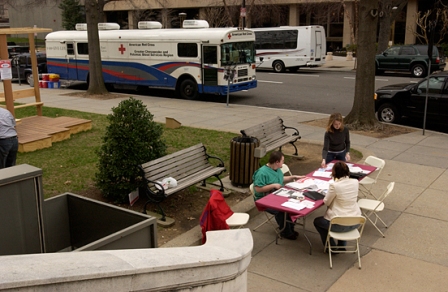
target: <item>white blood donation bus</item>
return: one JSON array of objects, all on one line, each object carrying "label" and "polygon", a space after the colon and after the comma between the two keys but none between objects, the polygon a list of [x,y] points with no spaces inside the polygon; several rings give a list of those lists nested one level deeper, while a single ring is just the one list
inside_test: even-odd
[{"label": "white blood donation bus", "polygon": [[[181,97],[188,99],[195,99],[199,93],[204,93],[224,95],[228,92],[234,92],[251,89],[257,86],[255,67],[255,35],[253,31],[246,29],[242,30],[235,28],[209,28],[207,22],[202,20],[185,20],[181,29],[162,29],[162,25],[158,22],[138,22],[139,29],[121,30],[117,23],[102,23],[98,24],[103,74],[105,85],[130,85],[140,87],[162,88],[176,90]],[[89,82],[89,61],[86,24],[76,24],[76,31],[60,31],[49,33],[46,37],[46,48],[48,73],[60,74],[60,79],[84,81]],[[230,82],[226,79],[232,75]]]},{"label": "white blood donation bus", "polygon": [[324,27],[315,25],[313,26],[286,26],[258,28],[250,28],[255,32],[256,38],[255,47],[256,45],[257,68],[273,69],[277,73],[285,72],[285,70],[295,71],[302,67],[322,66],[325,62],[326,50],[326,37]]}]

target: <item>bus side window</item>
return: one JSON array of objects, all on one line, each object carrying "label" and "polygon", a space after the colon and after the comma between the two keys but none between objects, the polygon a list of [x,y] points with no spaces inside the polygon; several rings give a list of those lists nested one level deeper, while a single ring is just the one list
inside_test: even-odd
[{"label": "bus side window", "polygon": [[74,48],[73,43],[67,43],[67,53],[68,55],[72,55],[76,54],[74,52]]},{"label": "bus side window", "polygon": [[217,58],[217,47],[215,46],[204,46],[203,49],[204,61],[202,61],[206,64],[216,64],[218,63]]},{"label": "bus side window", "polygon": [[88,44],[86,43],[77,43],[77,50],[79,55],[88,55]]}]

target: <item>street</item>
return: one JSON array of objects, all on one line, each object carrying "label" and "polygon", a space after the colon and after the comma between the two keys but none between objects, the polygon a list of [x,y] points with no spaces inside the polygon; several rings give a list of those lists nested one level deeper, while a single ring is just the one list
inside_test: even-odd
[{"label": "street", "polygon": [[[321,71],[310,69],[302,69],[295,73],[275,73],[270,70],[262,71],[257,71],[258,87],[252,90],[239,92],[230,94],[229,104],[236,104],[283,109],[287,109],[330,114],[334,112],[339,112],[343,115],[347,115],[350,111],[353,105],[356,75],[354,71],[350,72]],[[413,78],[408,74],[401,74],[391,73],[375,77],[375,89],[388,85],[402,83],[415,83],[420,81],[420,78]],[[142,90],[136,94],[156,96],[162,98],[178,98],[174,91],[153,89]],[[213,102],[226,103],[228,97],[213,95],[201,95],[197,100],[208,102]],[[417,121],[404,118],[401,123],[403,125],[422,128],[423,121]],[[427,124],[426,129],[442,132],[448,132],[448,128],[437,125]],[[85,84],[82,84],[75,88],[86,90]],[[120,92],[131,92],[136,95],[135,91],[130,91],[116,90]]]}]

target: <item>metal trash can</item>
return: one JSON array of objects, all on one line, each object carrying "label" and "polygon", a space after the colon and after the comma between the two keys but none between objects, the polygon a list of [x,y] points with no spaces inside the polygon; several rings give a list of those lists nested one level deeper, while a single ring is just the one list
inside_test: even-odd
[{"label": "metal trash can", "polygon": [[229,178],[233,186],[241,186],[245,187],[250,185],[252,182],[252,178],[253,174],[259,167],[259,159],[254,156],[255,152],[255,148],[259,147],[259,140],[254,137],[235,137],[231,140],[230,147],[231,145],[230,160],[230,174]]}]

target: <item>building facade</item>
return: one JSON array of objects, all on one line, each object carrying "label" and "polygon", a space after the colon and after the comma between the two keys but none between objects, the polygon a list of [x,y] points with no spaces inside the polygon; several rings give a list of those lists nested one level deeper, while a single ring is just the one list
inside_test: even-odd
[{"label": "building facade", "polygon": [[[245,27],[252,27],[287,25],[321,25],[326,28],[327,42],[327,48],[341,48],[353,43],[352,21],[355,17],[354,8],[354,1],[326,0],[270,0],[254,7],[246,7]],[[210,22],[215,22],[212,26],[241,25],[240,10],[242,0],[228,0],[226,9],[222,1],[212,0],[168,0],[164,1],[152,0],[120,0],[108,2],[104,7],[105,15],[105,21],[119,23],[122,28],[136,28],[138,20],[158,20],[166,27],[180,27],[183,16],[189,19],[197,18],[206,19]],[[61,12],[58,7],[61,0],[49,1],[41,6],[31,9],[20,4],[28,2],[27,0],[17,0],[17,5],[9,7],[10,21],[11,27],[28,27],[33,26],[50,28],[55,31],[62,30],[62,23]],[[425,11],[431,8],[427,1],[419,0],[408,0],[408,3],[392,25],[391,43],[399,43],[412,44],[416,43],[416,39],[412,31],[416,29],[417,11]],[[230,14],[234,21],[218,22]]]}]

